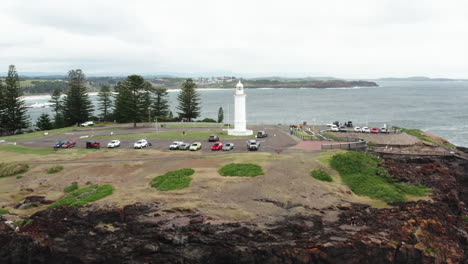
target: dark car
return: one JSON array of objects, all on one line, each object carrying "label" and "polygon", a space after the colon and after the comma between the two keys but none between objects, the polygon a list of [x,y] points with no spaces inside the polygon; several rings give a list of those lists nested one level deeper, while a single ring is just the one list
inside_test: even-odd
[{"label": "dark car", "polygon": [[258,131],[257,134],[257,138],[263,138],[268,136],[268,134],[264,131]]},{"label": "dark car", "polygon": [[60,148],[63,144],[67,143],[64,141],[61,141],[57,142],[54,146],[54,148]]},{"label": "dark car", "polygon": [[89,141],[87,142],[86,143],[86,148],[89,149],[100,149],[100,143],[95,141]]},{"label": "dark car", "polygon": [[62,144],[61,148],[70,148],[75,147],[76,143],[75,141],[67,141],[63,144]]},{"label": "dark car", "polygon": [[219,141],[219,136],[217,135],[210,135],[208,141],[211,142],[215,142]]}]

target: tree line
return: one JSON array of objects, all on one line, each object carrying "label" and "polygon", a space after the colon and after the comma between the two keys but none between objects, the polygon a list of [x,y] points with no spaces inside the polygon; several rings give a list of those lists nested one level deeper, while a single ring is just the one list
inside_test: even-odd
[{"label": "tree line", "polygon": [[[38,119],[36,125],[40,130],[46,130],[81,124],[86,121],[95,120],[112,121],[120,123],[133,123],[134,127],[139,122],[150,122],[157,120],[161,122],[182,121],[193,121],[201,115],[201,100],[194,81],[190,78],[185,80],[182,84],[181,90],[177,97],[178,104],[176,117],[170,110],[167,88],[155,88],[140,75],[131,75],[118,82],[113,89],[106,85],[102,85],[98,94],[98,109],[101,113],[99,117],[93,117],[94,107],[89,97],[85,74],[81,69],[69,70],[67,81],[68,89],[62,95],[62,88],[57,87],[53,92],[49,101],[52,105],[53,117],[46,113],[41,114]],[[28,127],[28,119],[27,110],[24,102],[21,98],[23,91],[20,86],[18,74],[12,64],[4,81],[0,81],[0,133],[15,134]],[[223,122],[224,116],[223,110],[220,106],[217,120],[207,118],[200,121],[209,122]]]}]

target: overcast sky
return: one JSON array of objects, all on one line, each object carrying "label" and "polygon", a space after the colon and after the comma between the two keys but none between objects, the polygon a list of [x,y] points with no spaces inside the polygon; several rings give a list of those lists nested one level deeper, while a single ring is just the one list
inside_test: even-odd
[{"label": "overcast sky", "polygon": [[70,69],[81,68],[86,74],[101,73],[160,73],[169,72],[192,73],[232,73],[240,76],[269,75],[298,76],[332,76],[344,78],[360,78],[422,76],[458,78],[468,78],[468,0],[331,0],[277,1],[241,0],[229,1],[215,0],[159,1],[127,0],[123,1],[65,0],[2,0],[0,7],[0,72],[5,72],[9,64],[15,64],[20,72],[65,72]]}]

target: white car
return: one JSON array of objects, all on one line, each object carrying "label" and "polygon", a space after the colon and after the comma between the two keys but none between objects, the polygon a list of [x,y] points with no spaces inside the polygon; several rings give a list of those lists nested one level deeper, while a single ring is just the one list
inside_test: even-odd
[{"label": "white car", "polygon": [[83,123],[80,125],[84,127],[89,126],[93,126],[94,124],[94,122],[92,121],[88,121]]},{"label": "white car", "polygon": [[181,145],[185,143],[181,141],[174,141],[169,147],[170,150],[178,150]]},{"label": "white car", "polygon": [[359,127],[355,127],[354,130],[354,132],[360,133],[358,132],[363,132],[361,128]]},{"label": "white car", "polygon": [[330,123],[326,125],[328,126],[326,127],[331,127],[335,125],[331,123]]},{"label": "white car", "polygon": [[112,148],[119,147],[120,145],[120,141],[118,140],[113,140],[109,142],[107,146],[108,148]]},{"label": "white car", "polygon": [[334,132],[339,132],[339,127],[335,125],[332,125],[331,127],[331,131]]},{"label": "white car", "polygon": [[367,127],[362,127],[362,132],[365,133],[371,133],[370,129]]},{"label": "white car", "polygon": [[134,143],[134,148],[137,149],[137,148],[141,149],[147,147],[151,145],[146,139],[142,139],[138,140],[138,141]]}]

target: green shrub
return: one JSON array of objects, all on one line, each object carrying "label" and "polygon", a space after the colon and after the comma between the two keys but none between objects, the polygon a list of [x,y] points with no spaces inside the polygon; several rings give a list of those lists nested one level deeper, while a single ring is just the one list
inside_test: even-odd
[{"label": "green shrub", "polygon": [[29,167],[29,165],[25,163],[15,162],[12,162],[8,163],[0,163],[0,178],[3,177],[13,176],[18,174],[23,173],[27,171]]},{"label": "green shrub", "polygon": [[165,191],[181,189],[186,188],[189,186],[192,179],[190,176],[196,172],[192,169],[186,168],[181,170],[170,171],[163,175],[158,176],[153,179],[150,184],[153,187],[161,191]]},{"label": "green shrub", "polygon": [[50,205],[49,208],[52,208],[64,205],[67,206],[80,206],[92,202],[96,201],[105,197],[113,193],[114,189],[111,185],[94,185],[78,189],[74,191],[69,194],[64,198]]},{"label": "green shrub", "polygon": [[48,174],[51,174],[56,173],[62,171],[64,167],[62,166],[54,166],[56,167],[49,168],[47,171]]},{"label": "green shrub", "polygon": [[92,182],[90,181],[88,181],[84,184],[88,185],[92,185]]},{"label": "green shrub", "polygon": [[65,188],[64,189],[63,191],[66,193],[68,193],[74,191],[78,189],[78,184],[76,183],[72,183],[72,184]]},{"label": "green shrub", "polygon": [[20,175],[15,177],[17,178],[15,179],[20,179],[24,177]]},{"label": "green shrub", "polygon": [[226,165],[219,170],[220,175],[225,176],[232,176],[249,177],[253,177],[261,175],[265,175],[262,169],[259,165],[246,163],[232,163]]},{"label": "green shrub", "polygon": [[0,208],[0,216],[4,214],[6,214],[10,212],[6,209]]},{"label": "green shrub", "polygon": [[329,173],[325,171],[322,169],[316,169],[311,171],[311,176],[315,178],[316,179],[323,181],[332,182],[333,180]]},{"label": "green shrub", "polygon": [[343,180],[350,188],[354,193],[389,202],[392,201],[407,201],[405,195],[411,195],[422,196],[431,191],[431,190],[421,185],[416,186],[396,183],[392,177],[385,168],[377,166],[381,159],[368,153],[350,151],[345,153],[334,155],[330,162],[331,167],[338,171]]}]

